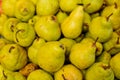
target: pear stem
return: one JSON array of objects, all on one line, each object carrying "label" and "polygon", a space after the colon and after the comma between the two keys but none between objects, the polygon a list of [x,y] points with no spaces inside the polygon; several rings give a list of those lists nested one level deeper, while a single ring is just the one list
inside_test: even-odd
[{"label": "pear stem", "polygon": [[118,8],[116,1],[114,4],[116,9]]},{"label": "pear stem", "polygon": [[62,75],[63,79],[66,80],[67,80],[64,75],[63,73]]},{"label": "pear stem", "polygon": [[112,13],[106,18],[108,22],[109,19],[111,15],[112,17],[113,13]]},{"label": "pear stem", "polygon": [[118,36],[116,44],[119,44],[119,40],[120,38]]},{"label": "pear stem", "polygon": [[93,48],[95,46],[96,48],[96,42],[97,42],[99,38],[98,39],[98,36],[93,44]]}]

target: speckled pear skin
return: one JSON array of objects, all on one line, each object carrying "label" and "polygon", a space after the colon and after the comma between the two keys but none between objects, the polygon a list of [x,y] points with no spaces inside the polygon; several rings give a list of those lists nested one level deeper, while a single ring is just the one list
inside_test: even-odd
[{"label": "speckled pear skin", "polygon": [[33,2],[29,0],[18,0],[15,5],[15,17],[21,20],[22,21],[27,21],[34,16],[35,10],[35,6]]},{"label": "speckled pear skin", "polygon": [[83,75],[81,71],[73,65],[71,64],[66,64],[68,65],[64,65],[61,69],[56,72],[55,72],[54,76],[55,80],[83,80]]},{"label": "speckled pear skin", "polygon": [[27,76],[27,80],[53,80],[53,78],[51,74],[41,69],[37,69],[39,70],[36,70],[30,73],[28,77]]},{"label": "speckled pear skin", "polygon": [[25,66],[27,62],[27,55],[26,50],[22,47],[16,44],[9,44],[5,45],[1,50],[0,55],[0,61],[2,66],[7,69],[13,71],[18,70]]},{"label": "speckled pear skin", "polygon": [[43,69],[48,72],[53,73],[57,71],[64,65],[65,59],[65,53],[66,49],[64,45],[58,41],[49,41],[51,42],[47,42],[42,46],[40,47],[38,53],[37,54],[37,58],[38,62],[37,60],[39,66]]}]

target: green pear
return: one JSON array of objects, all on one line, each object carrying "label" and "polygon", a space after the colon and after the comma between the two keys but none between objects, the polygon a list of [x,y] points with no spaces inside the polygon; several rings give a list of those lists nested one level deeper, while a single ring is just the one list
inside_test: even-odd
[{"label": "green pear", "polygon": [[2,35],[3,29],[4,24],[8,18],[7,15],[3,14],[1,14],[0,17],[0,35]]},{"label": "green pear", "polygon": [[83,80],[83,76],[81,71],[73,65],[72,64],[68,64],[66,65],[65,65],[58,71],[54,73],[54,79],[57,80]]},{"label": "green pear", "polygon": [[41,38],[37,38],[33,41],[32,45],[28,48],[28,57],[32,63],[38,64],[37,63],[37,58],[36,60],[37,56],[37,52],[38,52],[40,47],[45,44],[45,40]]},{"label": "green pear", "polygon": [[105,51],[103,51],[103,53],[95,59],[97,60],[95,61],[99,62],[103,62],[109,64],[111,57],[110,53],[109,53]]},{"label": "green pear", "polygon": [[27,21],[34,16],[35,10],[35,5],[30,1],[32,0],[18,0],[15,5],[15,17],[21,20],[22,21]]},{"label": "green pear", "polygon": [[14,37],[13,35],[14,39],[14,42],[24,47],[30,46],[35,38],[36,34],[35,36],[35,31],[32,25],[29,24],[24,22],[21,22],[17,24],[14,32]]},{"label": "green pear", "polygon": [[77,43],[74,45],[73,46],[71,49],[70,56],[69,55],[70,62],[80,69],[85,69],[91,66],[95,61],[95,57],[96,45],[96,41],[92,40],[94,39],[89,38],[85,38],[79,43]]},{"label": "green pear", "polygon": [[83,26],[83,32],[88,32],[88,31],[90,24],[91,20],[91,16],[87,13],[85,11],[84,15]]},{"label": "green pear", "polygon": [[74,10],[78,5],[80,2],[80,0],[68,0],[70,1],[64,0],[60,0],[59,4],[61,9],[62,10],[66,12],[70,12]]},{"label": "green pear", "polygon": [[15,5],[18,0],[2,0],[2,9],[3,13],[11,17],[13,17],[15,14],[14,15],[15,11]]},{"label": "green pear", "polygon": [[104,50],[108,52],[112,55],[117,54],[120,50],[120,37],[118,33],[114,32],[113,31],[112,38],[103,44]]},{"label": "green pear", "polygon": [[38,18],[40,19],[36,22],[35,26],[35,30],[38,36],[46,40],[47,41],[55,41],[59,39],[61,35],[61,30],[58,22],[56,16],[52,15],[48,15],[50,16],[45,16]]},{"label": "green pear", "polygon": [[120,53],[119,52],[113,56],[110,61],[110,65],[114,73],[116,78],[119,79],[120,79],[120,66],[119,68],[120,62],[119,64],[120,58]]},{"label": "green pear", "polygon": [[98,63],[94,63],[91,67],[90,65],[90,68],[87,69],[85,76],[85,80],[114,80],[114,74],[111,68],[108,64],[101,62],[96,62]]},{"label": "green pear", "polygon": [[37,55],[37,61],[39,66],[46,71],[52,73],[58,71],[63,65],[65,61],[65,53],[66,49],[64,45],[58,41],[48,41],[50,42],[46,42],[43,46],[40,47],[38,52]]},{"label": "green pear", "polygon": [[86,12],[89,13],[93,13],[97,11],[99,11],[103,4],[104,0],[82,0],[83,5]]},{"label": "green pear", "polygon": [[90,15],[92,19],[96,17],[99,17],[100,15],[100,13],[98,12],[94,13],[93,13]]},{"label": "green pear", "polygon": [[32,72],[28,75],[27,80],[53,80],[52,75],[45,71],[41,69],[37,69],[39,70],[36,70]]},{"label": "green pear", "polygon": [[102,43],[98,42],[96,42],[96,54],[95,52],[96,56],[102,55],[101,54],[103,50],[103,46]]},{"label": "green pear", "polygon": [[66,38],[61,38],[59,41],[63,44],[65,45],[66,49],[66,56],[69,56],[70,51],[73,45],[76,44],[76,41],[72,39]]},{"label": "green pear", "polygon": [[113,25],[113,29],[116,30],[119,28],[120,28],[120,22],[119,24],[120,20],[119,18],[120,16],[120,10],[119,6],[116,5],[116,3],[113,5],[105,7],[101,13],[101,16],[108,17],[110,18],[107,20],[111,21],[112,25]]},{"label": "green pear", "polygon": [[36,6],[36,11],[37,15],[41,16],[46,15],[53,15],[58,11],[59,7],[59,1],[57,0],[38,0]]},{"label": "green pear", "polygon": [[5,21],[4,26],[2,29],[2,33],[3,37],[10,41],[14,41],[14,37],[12,36],[14,36],[14,32],[16,25],[20,22],[19,19],[15,18],[9,18]]},{"label": "green pear", "polygon": [[61,25],[61,29],[63,34],[65,37],[74,39],[78,37],[82,32],[82,27],[83,23],[84,13],[83,6],[79,6],[75,8],[70,14],[63,22]]},{"label": "green pear", "polygon": [[[111,22],[107,20],[107,18],[100,16],[101,17],[97,17],[93,19],[92,20],[89,27],[89,32],[92,38],[95,40],[98,38],[98,42],[104,42],[108,41],[111,37],[113,32],[113,30]],[[103,35],[104,35],[104,36],[103,37]]]},{"label": "green pear", "polygon": [[56,17],[59,23],[61,24],[68,16],[68,14],[67,13],[60,10],[57,14]]},{"label": "green pear", "polygon": [[22,47],[16,44],[7,44],[1,49],[0,56],[0,61],[2,66],[7,69],[13,71],[18,70],[25,66],[27,62],[27,55],[26,50]]},{"label": "green pear", "polygon": [[28,23],[34,26],[35,26],[36,22],[38,21],[40,17],[36,15],[34,16],[30,19],[29,18]]}]

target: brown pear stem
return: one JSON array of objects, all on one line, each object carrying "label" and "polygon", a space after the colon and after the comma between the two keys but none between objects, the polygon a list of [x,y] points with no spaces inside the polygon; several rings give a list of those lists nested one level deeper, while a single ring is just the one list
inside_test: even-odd
[{"label": "brown pear stem", "polygon": [[62,75],[63,79],[66,80],[67,80],[64,75],[63,73]]},{"label": "brown pear stem", "polygon": [[117,10],[118,7],[116,2],[114,2],[115,7]]},{"label": "brown pear stem", "polygon": [[119,40],[120,38],[118,36],[116,44],[119,44]]},{"label": "brown pear stem", "polygon": [[108,22],[109,18],[114,14],[112,13],[106,18]]},{"label": "brown pear stem", "polygon": [[97,42],[99,38],[98,39],[98,36],[93,44],[93,48],[95,46],[96,48],[96,42]]},{"label": "brown pear stem", "polygon": [[9,50],[9,53],[11,53],[11,51],[16,47],[12,46],[11,46]]}]

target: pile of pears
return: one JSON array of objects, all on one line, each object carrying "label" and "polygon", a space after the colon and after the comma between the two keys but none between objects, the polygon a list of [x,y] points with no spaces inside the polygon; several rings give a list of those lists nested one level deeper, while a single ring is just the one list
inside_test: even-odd
[{"label": "pile of pears", "polygon": [[120,0],[2,0],[0,6],[0,10],[2,10],[0,14],[0,80],[120,80],[120,22]]}]

